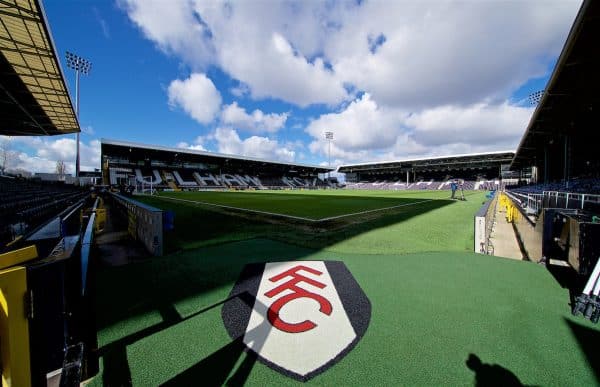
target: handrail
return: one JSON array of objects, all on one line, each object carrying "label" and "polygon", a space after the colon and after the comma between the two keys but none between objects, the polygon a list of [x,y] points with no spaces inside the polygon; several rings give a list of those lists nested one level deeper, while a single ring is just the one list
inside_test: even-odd
[{"label": "handrail", "polygon": [[94,225],[96,217],[96,213],[92,212],[90,215],[89,220],[82,238],[81,249],[81,280],[82,285],[81,289],[82,293],[82,297],[85,293],[87,276],[87,271],[89,264],[89,257],[94,236]]}]

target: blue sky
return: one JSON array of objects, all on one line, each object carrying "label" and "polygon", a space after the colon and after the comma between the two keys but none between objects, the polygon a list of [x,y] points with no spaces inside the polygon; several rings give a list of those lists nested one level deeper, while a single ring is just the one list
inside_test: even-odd
[{"label": "blue sky", "polygon": [[[577,1],[483,2],[368,2],[280,2],[256,0],[242,2],[141,0],[89,1],[45,0],[44,5],[52,33],[73,96],[75,76],[63,60],[67,49],[91,61],[93,71],[81,80],[82,169],[99,168],[99,138],[108,138],[316,164],[327,163],[327,146],[323,132],[333,130],[332,163],[337,164],[375,160],[515,149],[533,110],[526,97],[545,86],[581,2]],[[64,159],[72,173],[74,156],[74,135],[48,138],[6,138],[16,156],[11,167],[39,171],[51,171],[56,160]]]}]

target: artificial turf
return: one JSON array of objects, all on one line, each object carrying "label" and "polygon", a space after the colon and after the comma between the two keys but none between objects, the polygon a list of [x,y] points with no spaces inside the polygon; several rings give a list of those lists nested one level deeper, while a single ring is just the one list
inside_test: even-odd
[{"label": "artificial turf", "polygon": [[[439,200],[347,224],[331,230],[257,221],[192,205],[175,206],[152,197],[142,200],[176,211],[176,230],[167,237],[173,252],[166,256],[118,267],[103,267],[98,272],[98,333],[102,371],[91,383],[98,385],[152,385],[163,384],[212,385],[225,383],[255,385],[293,385],[300,384],[247,357],[240,343],[228,337],[221,318],[221,308],[244,265],[251,262],[302,260],[342,260],[372,302],[371,324],[357,347],[337,364],[306,383],[320,385],[466,385],[491,379],[500,382],[510,372],[526,385],[594,385],[600,382],[599,356],[600,334],[597,327],[570,315],[567,292],[539,265],[471,253],[473,215],[484,198],[479,192],[464,202]],[[470,354],[475,354],[484,362],[499,367],[482,367],[477,375],[465,363]],[[370,195],[366,193],[341,191],[339,196]],[[413,199],[426,196],[410,193]]]}]

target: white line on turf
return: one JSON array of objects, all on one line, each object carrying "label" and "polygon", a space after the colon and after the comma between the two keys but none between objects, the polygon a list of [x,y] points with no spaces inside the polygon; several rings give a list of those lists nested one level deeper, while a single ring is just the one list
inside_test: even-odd
[{"label": "white line on turf", "polygon": [[346,214],[319,219],[318,221],[326,221],[338,219],[351,216],[360,215],[373,212],[388,210],[402,207],[414,205],[432,201],[436,200],[438,199],[426,199],[428,200],[423,200],[415,202],[408,203],[387,207],[363,211],[355,213]]},{"label": "white line on turf", "polygon": [[374,212],[387,210],[429,202],[439,199],[429,199],[387,207],[375,209],[329,217],[317,219],[306,218],[297,216],[283,214],[237,207],[199,201],[161,196],[152,196],[155,198],[198,204],[242,211],[272,216],[311,222],[321,222],[339,219],[341,218],[365,214]]}]

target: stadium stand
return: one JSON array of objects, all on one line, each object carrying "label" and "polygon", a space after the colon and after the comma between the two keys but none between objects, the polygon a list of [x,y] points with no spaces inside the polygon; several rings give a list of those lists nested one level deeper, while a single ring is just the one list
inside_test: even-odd
[{"label": "stadium stand", "polygon": [[219,189],[309,189],[337,187],[336,180],[327,180],[319,177],[332,169],[307,164],[275,162],[251,158],[184,149],[155,146],[103,139],[102,144],[103,176],[105,184],[115,187],[132,186],[139,192],[150,190],[196,190]]},{"label": "stadium stand", "polygon": [[[363,181],[355,183],[346,183],[346,189],[353,189],[376,190],[445,190],[450,189],[450,184],[453,179],[442,180],[444,181],[426,180],[421,180],[407,184],[402,181],[377,181],[371,182],[367,181]],[[464,180],[464,190],[496,190],[501,189],[505,186],[498,180],[493,181],[483,180],[475,181],[471,180]]]},{"label": "stadium stand", "polygon": [[600,178],[575,178],[567,182],[560,182],[533,184],[529,185],[508,187],[512,191],[522,193],[528,193],[541,194],[545,191],[551,191],[575,193],[588,194],[600,194]]},{"label": "stadium stand", "polygon": [[31,179],[0,177],[0,244],[4,245],[31,229],[39,225],[60,211],[81,198],[89,194],[89,190],[83,190],[71,185],[45,183]]},{"label": "stadium stand", "polygon": [[464,190],[483,189],[495,190],[503,188],[505,179],[512,178],[512,174],[508,167],[514,156],[514,152],[492,152],[488,153],[436,157],[346,165],[338,167],[338,172],[345,173],[346,177],[346,187],[350,189],[401,190],[446,190],[450,188],[450,182],[455,179],[464,181]]}]

